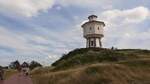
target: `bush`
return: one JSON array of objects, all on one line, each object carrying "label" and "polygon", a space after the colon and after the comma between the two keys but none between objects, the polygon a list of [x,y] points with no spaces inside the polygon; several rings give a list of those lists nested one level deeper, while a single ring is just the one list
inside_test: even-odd
[{"label": "bush", "polygon": [[37,67],[41,67],[43,66],[39,63],[35,61],[32,61],[29,66],[31,70]]}]

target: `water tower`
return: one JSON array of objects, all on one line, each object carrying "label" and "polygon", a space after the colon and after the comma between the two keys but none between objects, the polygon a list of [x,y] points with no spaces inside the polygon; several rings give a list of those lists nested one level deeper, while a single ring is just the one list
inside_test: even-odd
[{"label": "water tower", "polygon": [[102,37],[104,37],[103,31],[105,26],[105,23],[101,21],[98,21],[97,18],[99,18],[95,15],[91,15],[88,17],[89,21],[84,23],[82,26],[83,30],[83,35],[85,39],[86,37],[86,47],[89,48],[102,48],[102,42],[101,41]]}]

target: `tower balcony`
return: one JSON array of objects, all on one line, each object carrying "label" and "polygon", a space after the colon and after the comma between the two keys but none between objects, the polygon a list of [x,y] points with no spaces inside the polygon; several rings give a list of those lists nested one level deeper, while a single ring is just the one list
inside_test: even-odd
[{"label": "tower balcony", "polygon": [[85,37],[83,38],[101,38],[105,36],[102,34],[88,34],[83,36]]}]

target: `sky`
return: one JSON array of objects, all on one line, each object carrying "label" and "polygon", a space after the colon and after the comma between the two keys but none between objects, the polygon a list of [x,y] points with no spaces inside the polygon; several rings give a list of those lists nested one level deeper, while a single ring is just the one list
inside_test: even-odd
[{"label": "sky", "polygon": [[81,26],[84,22],[88,20],[87,17],[90,15],[94,14],[98,16],[98,20],[104,21],[106,25],[104,33],[105,37],[102,39],[103,47],[107,48],[111,48],[113,46],[119,48],[145,49],[150,49],[150,0],[73,0],[75,1],[69,0],[0,0],[0,65],[7,65],[11,62],[17,60],[21,62],[25,61],[29,62],[33,60],[37,61],[44,65],[49,65],[60,58],[64,54],[68,53],[68,52],[77,48],[85,48],[85,40],[83,37],[83,32]]}]

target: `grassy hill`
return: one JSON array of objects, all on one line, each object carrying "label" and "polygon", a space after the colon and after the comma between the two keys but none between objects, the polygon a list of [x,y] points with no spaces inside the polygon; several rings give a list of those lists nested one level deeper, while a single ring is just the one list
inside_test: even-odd
[{"label": "grassy hill", "polygon": [[150,52],[149,50],[131,49],[121,49],[117,50],[105,49],[91,49],[93,48],[89,49],[84,48],[82,49],[77,49],[72,51],[67,54],[63,55],[62,58],[61,58],[54,63],[53,62],[52,67],[48,67],[36,69],[31,72],[34,83],[35,84],[150,84]]},{"label": "grassy hill", "polygon": [[72,67],[80,65],[88,64],[99,63],[114,63],[124,61],[134,60],[143,59],[145,58],[146,59],[150,58],[150,51],[146,50],[134,49],[124,49],[116,50],[106,49],[94,48],[86,49],[88,48],[85,48],[81,49],[77,49],[72,51],[67,54],[62,56],[62,58],[61,58],[51,65],[53,66],[57,69],[63,69],[67,68],[65,69]]}]

